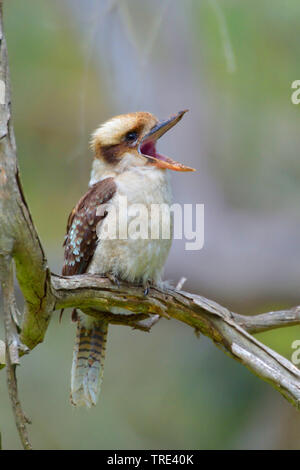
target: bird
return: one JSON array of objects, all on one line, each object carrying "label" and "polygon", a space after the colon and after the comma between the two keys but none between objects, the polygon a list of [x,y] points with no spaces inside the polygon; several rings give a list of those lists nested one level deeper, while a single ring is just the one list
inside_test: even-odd
[{"label": "bird", "polygon": [[[144,286],[146,295],[150,285],[159,285],[162,281],[162,272],[172,243],[172,234],[166,239],[160,237],[156,239],[117,238],[110,238],[106,236],[107,227],[114,222],[113,216],[121,218],[124,214],[117,212],[121,199],[126,198],[128,210],[136,204],[141,204],[148,209],[153,204],[171,204],[172,200],[168,170],[184,172],[196,170],[157,152],[157,140],[179,122],[187,110],[183,110],[160,122],[153,114],[141,111],[115,116],[98,127],[91,137],[91,148],[94,153],[89,188],[70,213],[64,243],[64,262],[62,270],[62,276],[72,276],[86,273],[107,276],[117,284],[122,281]],[[102,381],[108,326],[108,320],[96,319],[74,309],[72,316],[77,323],[77,330],[72,363],[70,400],[73,405],[90,407],[97,403]],[[151,224],[151,220],[145,220],[146,224]]]}]

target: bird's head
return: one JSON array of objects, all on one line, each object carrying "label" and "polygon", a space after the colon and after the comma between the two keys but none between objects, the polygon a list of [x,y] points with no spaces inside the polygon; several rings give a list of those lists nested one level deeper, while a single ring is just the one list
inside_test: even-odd
[{"label": "bird's head", "polygon": [[159,122],[157,118],[148,112],[138,112],[121,115],[114,117],[100,126],[93,134],[91,144],[96,159],[101,165],[103,170],[121,172],[133,167],[139,167],[143,166],[152,167],[156,167],[162,169],[170,169],[176,171],[195,171],[194,169],[177,162],[168,157],[159,154],[156,149],[157,140],[176,124],[182,118],[186,111],[182,111],[164,121]]}]

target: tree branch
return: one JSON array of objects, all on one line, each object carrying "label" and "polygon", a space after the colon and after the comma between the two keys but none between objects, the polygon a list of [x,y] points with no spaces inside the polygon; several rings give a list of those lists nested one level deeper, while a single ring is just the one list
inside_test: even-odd
[{"label": "tree branch", "polygon": [[[86,313],[97,318],[105,317],[112,323],[139,327],[140,322],[150,322],[147,328],[151,327],[151,316],[156,315],[167,318],[174,318],[190,326],[209,337],[230,356],[247,366],[254,373],[271,384],[295,406],[299,409],[300,403],[300,371],[292,363],[261,343],[248,333],[264,331],[280,327],[300,324],[300,307],[295,307],[290,310],[266,313],[253,316],[246,316],[237,314],[211,300],[176,289],[151,287],[149,294],[145,297],[143,288],[123,283],[119,286],[113,285],[109,279],[93,275],[87,275],[64,277],[52,274],[50,281],[51,285],[47,290],[52,293],[48,303],[53,305],[53,310],[64,308],[79,308]],[[26,320],[30,322],[35,320],[28,315]],[[30,328],[25,329],[30,332]],[[124,313],[125,308],[128,312]]]},{"label": "tree branch", "polygon": [[[26,304],[28,311],[37,311],[38,299],[41,294],[41,288],[46,277],[45,258],[24,199],[19,179],[16,155],[15,137],[11,121],[10,102],[10,85],[6,43],[3,32],[3,4],[0,0],[0,79],[4,85],[5,94],[4,99],[4,104],[0,103],[0,252],[0,279],[2,288],[6,349],[7,380],[8,388],[17,427],[24,449],[31,449],[26,427],[26,419],[19,400],[15,368],[19,361],[19,352],[24,353],[26,349],[18,337],[18,322],[14,291],[12,260],[13,256],[18,268],[17,272],[20,285],[28,300]],[[1,367],[3,359],[1,357]]]},{"label": "tree branch", "polygon": [[299,306],[288,311],[272,312],[251,317],[236,314],[206,298],[179,290],[151,288],[146,298],[142,288],[125,284],[116,287],[106,278],[88,275],[65,278],[53,274],[52,279],[52,292],[55,299],[55,309],[70,307],[80,308],[91,315],[99,318],[104,315],[112,323],[119,322],[124,315],[120,313],[122,309],[126,309],[136,315],[158,315],[168,318],[174,318],[194,328],[209,337],[230,356],[247,366],[254,373],[270,383],[296,407],[300,408],[300,371],[292,363],[261,343],[249,333],[285,326],[300,324]]},{"label": "tree branch", "polygon": [[29,348],[31,340],[34,344],[43,340],[43,334],[49,321],[51,311],[45,301],[47,294],[48,282],[50,274],[46,264],[46,259],[23,194],[17,163],[15,139],[11,118],[11,106],[9,73],[6,44],[3,32],[2,7],[2,1],[0,0],[0,79],[5,83],[5,104],[0,104],[0,255],[14,257],[18,281],[26,301],[26,309],[25,316],[29,314],[39,319],[31,324],[30,341],[28,336]]},{"label": "tree branch", "polygon": [[253,316],[249,316],[234,314],[234,318],[237,323],[246,330],[251,333],[258,333],[277,328],[293,326],[300,324],[300,305],[288,310],[274,311]]}]

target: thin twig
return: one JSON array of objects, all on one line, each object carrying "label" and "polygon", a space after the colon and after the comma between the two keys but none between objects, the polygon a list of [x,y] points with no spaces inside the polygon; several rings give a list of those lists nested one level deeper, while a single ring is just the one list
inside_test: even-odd
[{"label": "thin twig", "polygon": [[182,290],[182,288],[185,283],[187,279],[188,278],[182,277],[181,277],[176,286],[177,291],[178,290]]},{"label": "thin twig", "polygon": [[[23,412],[19,401],[15,369],[19,359],[19,354],[23,355],[22,342],[31,350],[43,341],[53,311],[67,307],[79,308],[95,317],[106,316],[108,321],[136,327],[147,331],[160,317],[173,318],[186,324],[212,339],[212,341],[232,358],[242,363],[262,379],[268,382],[294,406],[299,408],[300,400],[300,371],[289,361],[258,341],[248,332],[257,332],[279,327],[300,324],[300,306],[287,311],[271,312],[251,317],[237,314],[209,299],[176,289],[164,288],[165,289],[151,288],[148,295],[144,296],[144,288],[122,283],[118,287],[105,278],[90,275],[66,277],[52,275],[47,267],[45,255],[27,206],[19,179],[14,136],[10,113],[9,75],[6,46],[2,28],[2,4],[0,0],[0,80],[4,80],[6,87],[5,105],[0,105],[0,170],[1,180],[0,203],[0,272],[2,284],[5,318],[6,344],[6,356],[8,387],[18,429],[24,448],[31,449],[26,427],[27,420]],[[13,283],[12,253],[15,261],[18,281],[25,300],[25,310],[19,339],[15,322],[16,312]],[[124,309],[131,313],[129,318],[121,314]]]},{"label": "thin twig", "polygon": [[31,450],[32,448],[28,435],[26,424],[28,421],[23,412],[20,401],[18,397],[18,388],[16,374],[16,367],[19,362],[18,349],[19,346],[18,335],[15,329],[12,311],[14,307],[14,303],[12,299],[14,300],[14,290],[13,277],[12,260],[7,257],[6,260],[2,259],[1,279],[3,299],[3,306],[6,344],[6,360],[7,382],[8,390],[17,428],[24,450]]},{"label": "thin twig", "polygon": [[[130,310],[135,315],[158,313],[163,316],[171,317],[166,299],[175,308],[178,295],[183,295],[185,304],[192,312],[198,309],[197,304],[205,311],[213,314],[230,318],[249,333],[256,333],[278,328],[300,325],[300,305],[287,310],[275,311],[254,315],[243,315],[233,312],[211,300],[197,295],[182,291],[177,287],[173,289],[165,287],[161,289],[152,287],[147,297],[144,296],[143,288],[130,284],[122,284],[118,287],[114,286],[107,278],[88,274],[69,277],[65,277],[52,274],[51,279],[51,292],[55,299],[48,300],[55,304],[54,309],[79,307],[86,308],[87,304],[91,308],[103,309],[104,314],[115,316],[110,311],[114,305]],[[96,309],[94,315],[99,315]],[[142,301],[142,310],[139,306]]]}]

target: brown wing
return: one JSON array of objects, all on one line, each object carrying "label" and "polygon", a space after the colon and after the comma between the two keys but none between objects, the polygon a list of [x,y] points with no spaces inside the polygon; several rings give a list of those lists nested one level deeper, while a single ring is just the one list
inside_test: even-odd
[{"label": "brown wing", "polygon": [[104,211],[102,215],[97,215],[97,208],[99,213],[99,206],[106,203],[112,198],[116,191],[116,186],[113,178],[107,178],[93,185],[85,195],[80,200],[70,214],[68,219],[67,228],[64,244],[64,264],[62,270],[62,275],[71,276],[77,274],[83,274],[87,269],[96,248],[97,242],[97,235],[96,231],[97,225],[108,213]]}]

